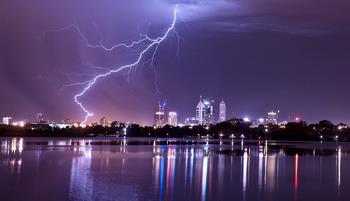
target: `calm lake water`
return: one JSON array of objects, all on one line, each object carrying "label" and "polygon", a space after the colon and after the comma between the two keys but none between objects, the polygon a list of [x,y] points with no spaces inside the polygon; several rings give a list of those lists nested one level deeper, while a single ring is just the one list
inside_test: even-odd
[{"label": "calm lake water", "polygon": [[350,144],[337,142],[300,142],[296,143],[286,142],[229,140],[193,140],[140,139],[96,138],[91,139],[45,138],[0,138],[1,145],[0,164],[0,190],[1,200],[8,201],[34,200],[39,201],[89,201],[98,200],[133,201],[216,201],[241,200],[245,201],[270,200],[282,201],[311,200],[323,201],[334,200],[350,200]]}]

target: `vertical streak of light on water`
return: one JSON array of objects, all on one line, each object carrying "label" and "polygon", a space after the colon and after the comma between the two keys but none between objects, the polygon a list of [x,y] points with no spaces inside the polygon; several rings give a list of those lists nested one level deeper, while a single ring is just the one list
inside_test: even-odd
[{"label": "vertical streak of light on water", "polygon": [[171,200],[175,199],[174,198],[174,194],[175,180],[175,174],[176,162],[175,164],[176,160],[176,149],[172,149],[173,157],[171,159],[171,176],[172,180],[171,185]]},{"label": "vertical streak of light on water", "polygon": [[161,159],[160,172],[160,179],[159,186],[159,190],[160,196],[159,194],[160,201],[163,201],[163,188],[164,182],[163,184],[164,177],[165,161],[164,156],[161,155]]},{"label": "vertical streak of light on water", "polygon": [[91,167],[92,151],[90,148],[87,148],[83,146],[79,146],[77,150],[76,151],[81,153],[84,155],[82,156],[72,158],[71,170],[70,181],[69,191],[70,195],[73,199],[77,199],[79,196],[83,195],[84,200],[88,200],[86,201],[92,200],[93,193],[92,191],[93,181],[90,176],[89,173]]},{"label": "vertical streak of light on water", "polygon": [[337,177],[338,191],[338,195],[339,193],[339,192],[341,184],[341,159],[342,155],[341,151],[341,147],[338,148],[337,161]]},{"label": "vertical streak of light on water", "polygon": [[259,170],[258,175],[258,180],[259,192],[262,188],[262,183],[263,177],[262,179],[263,175],[263,161],[264,163],[263,158],[263,154],[261,151],[259,154],[259,165],[258,172]]},{"label": "vertical streak of light on water", "polygon": [[278,191],[279,183],[279,171],[280,173],[279,166],[279,162],[280,156],[279,155],[275,156],[277,157],[276,166],[276,181],[275,179],[276,182],[275,191]]},{"label": "vertical streak of light on water", "polygon": [[213,178],[213,158],[210,158],[209,167],[209,192],[208,199],[211,200],[212,198]]},{"label": "vertical streak of light on water", "polygon": [[160,167],[161,157],[158,152],[157,149],[156,150],[154,146],[154,152],[153,150],[154,155],[153,159],[154,163],[154,172],[155,182],[155,186],[158,187],[159,185]]},{"label": "vertical streak of light on water", "polygon": [[295,156],[295,168],[294,183],[294,190],[295,192],[294,199],[297,200],[298,184],[298,168],[299,158],[297,153]]},{"label": "vertical streak of light on water", "polygon": [[265,141],[264,154],[264,188],[266,191],[267,181],[267,158],[268,152],[267,141]]},{"label": "vertical streak of light on water", "polygon": [[206,192],[207,182],[208,166],[208,156],[204,156],[203,160],[202,173],[202,187],[201,200],[204,201],[206,200]]},{"label": "vertical streak of light on water", "polygon": [[268,176],[267,181],[268,179],[267,186],[269,192],[273,192],[275,189],[275,185],[276,177],[275,179],[276,173],[276,155],[274,154],[270,154],[272,155],[268,156],[268,167],[267,165],[268,172]]},{"label": "vertical streak of light on water", "polygon": [[245,150],[243,157],[243,177],[242,181],[243,185],[242,184],[243,188],[243,200],[245,200],[245,198],[247,187],[247,182],[248,166],[248,154]]},{"label": "vertical streak of light on water", "polygon": [[[189,154],[189,150],[190,149],[186,148],[185,153],[185,172],[184,176],[185,180],[185,191],[188,191],[187,190],[188,176],[187,178],[188,170],[188,164]],[[186,192],[185,193],[186,194],[188,192]]]},{"label": "vertical streak of light on water", "polygon": [[194,163],[194,148],[191,148],[190,157],[190,191],[192,191],[193,179]]}]

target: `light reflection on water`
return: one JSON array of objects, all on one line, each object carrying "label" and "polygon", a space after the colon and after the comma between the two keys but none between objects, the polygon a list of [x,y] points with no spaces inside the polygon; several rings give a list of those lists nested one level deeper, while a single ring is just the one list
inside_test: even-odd
[{"label": "light reflection on water", "polygon": [[1,139],[1,148],[0,185],[5,187],[0,190],[5,200],[82,200],[86,201],[99,200],[167,200],[171,201],[194,200],[204,201],[211,200],[307,200],[313,199],[322,200],[345,200],[350,194],[346,189],[350,182],[350,173],[346,168],[350,168],[349,156],[350,144],[346,143],[296,143],[278,142],[231,140],[209,140],[198,141],[186,140],[179,142],[174,140],[124,139],[115,140],[95,139],[57,139],[51,140],[14,138],[12,139]]}]

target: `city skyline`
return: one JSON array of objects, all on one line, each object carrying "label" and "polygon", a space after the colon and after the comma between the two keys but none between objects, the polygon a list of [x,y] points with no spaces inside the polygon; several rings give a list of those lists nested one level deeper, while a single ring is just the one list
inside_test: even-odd
[{"label": "city skyline", "polygon": [[[275,0],[266,0],[262,3],[251,1],[245,4],[238,1],[208,1],[200,0],[191,2],[175,1],[166,1],[152,2],[141,0],[137,3],[127,2],[80,2],[79,8],[66,0],[51,3],[31,0],[25,2],[14,0],[20,3],[11,4],[4,0],[0,4],[1,22],[2,30],[6,30],[0,37],[1,46],[0,71],[0,89],[6,96],[0,100],[0,116],[10,116],[20,119],[31,119],[37,112],[43,112],[47,118],[57,120],[69,117],[81,121],[85,115],[72,99],[84,88],[73,84],[85,80],[110,68],[134,61],[134,55],[129,52],[107,52],[91,47],[102,45],[109,48],[116,44],[138,40],[142,34],[148,34],[153,37],[163,36],[173,19],[174,8],[177,3],[179,19],[176,24],[176,34],[172,33],[159,47],[152,66],[146,63],[153,55],[146,55],[141,65],[129,72],[123,72],[99,81],[95,88],[80,99],[95,115],[91,120],[96,122],[102,117],[153,124],[154,103],[166,97],[170,108],[176,108],[180,119],[193,116],[193,105],[198,96],[202,94],[208,97],[223,98],[230,106],[227,111],[228,118],[234,112],[235,116],[252,118],[265,115],[266,111],[281,109],[280,119],[298,116],[309,122],[316,122],[322,119],[328,119],[334,122],[350,123],[350,95],[346,92],[349,85],[348,78],[350,61],[347,54],[350,50],[349,39],[348,2],[334,2],[331,11],[325,3],[314,1],[297,2],[290,0],[279,3]],[[30,18],[26,17],[31,13],[36,13]],[[29,14],[28,7],[33,9]]]},{"label": "city skyline", "polygon": [[[217,102],[213,99],[209,99],[199,95],[199,102],[193,106],[192,116],[184,116],[180,118],[178,111],[174,108],[167,108],[168,101],[166,100],[159,101],[153,115],[153,123],[133,121],[126,121],[122,119],[115,119],[101,115],[97,121],[90,121],[85,124],[90,125],[101,125],[106,126],[114,122],[124,123],[128,125],[135,124],[139,124],[145,126],[153,126],[157,129],[166,125],[176,126],[193,125],[203,125],[201,126],[212,125],[234,119],[240,119],[246,122],[250,122],[253,126],[270,124],[275,125],[284,125],[289,122],[297,122],[304,121],[308,123],[317,123],[320,121],[329,119],[321,119],[316,122],[307,122],[301,115],[288,116],[288,118],[280,118],[280,110],[273,110],[265,111],[265,113],[257,116],[246,115],[240,116],[233,113],[231,115],[227,115],[227,106],[223,98],[221,101]],[[84,127],[86,125],[80,125],[81,121],[69,118],[61,119],[45,119],[43,113],[40,112],[36,114],[34,119],[28,118],[19,118],[15,116],[3,116],[3,124],[8,125],[22,126],[28,123],[42,123],[46,124],[49,123],[67,125],[79,125]],[[344,122],[333,122],[337,124],[348,123]]]},{"label": "city skyline", "polygon": [[350,181],[350,78],[350,0],[105,0],[101,1],[71,0],[0,0],[0,154],[1,168],[0,193],[4,201],[108,201],[188,201],[192,200],[209,201],[276,201],[287,200],[348,201],[350,196],[347,186]]}]

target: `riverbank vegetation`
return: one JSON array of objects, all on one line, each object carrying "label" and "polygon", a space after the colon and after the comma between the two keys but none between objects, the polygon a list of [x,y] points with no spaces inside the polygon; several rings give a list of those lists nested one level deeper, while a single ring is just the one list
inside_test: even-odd
[{"label": "riverbank vegetation", "polygon": [[297,140],[350,141],[350,130],[348,126],[344,124],[338,124],[336,125],[329,121],[323,120],[315,124],[308,124],[304,121],[296,122],[291,122],[284,125],[275,125],[269,124],[265,125],[253,126],[250,122],[246,122],[241,119],[233,119],[213,125],[191,125],[179,127],[167,125],[159,128],[152,127],[135,124],[128,126],[118,123],[113,123],[107,126],[97,125],[84,127],[74,126],[63,128],[52,127],[47,124],[35,124],[35,126],[28,124],[23,127],[10,126],[6,125],[0,125],[0,136],[5,137],[82,137],[105,136],[150,137],[179,138],[234,138],[257,139],[282,140]]}]

